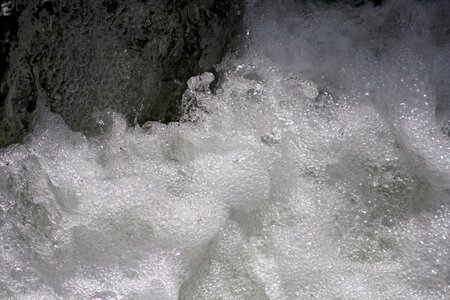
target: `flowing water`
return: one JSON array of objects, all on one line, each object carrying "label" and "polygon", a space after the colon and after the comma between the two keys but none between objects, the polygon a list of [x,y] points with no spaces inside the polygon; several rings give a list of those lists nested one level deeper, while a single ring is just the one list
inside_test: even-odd
[{"label": "flowing water", "polygon": [[149,122],[142,126],[129,127],[122,116],[112,111],[96,112],[96,136],[90,137],[70,130],[60,117],[41,107],[35,130],[21,145],[14,145],[0,151],[0,299],[446,299],[450,292],[450,122],[450,40],[449,36],[450,10],[442,9],[446,1],[388,1],[382,6],[363,5],[359,7],[287,0],[283,1],[248,1],[245,19],[246,27],[243,49],[227,56],[218,69],[221,76],[213,92],[209,87],[214,78],[211,72],[192,78],[183,99],[185,114],[181,122],[168,124]]}]

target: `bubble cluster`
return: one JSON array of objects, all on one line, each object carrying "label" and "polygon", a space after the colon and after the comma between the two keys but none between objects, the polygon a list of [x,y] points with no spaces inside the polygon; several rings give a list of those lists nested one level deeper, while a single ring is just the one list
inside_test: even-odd
[{"label": "bubble cluster", "polygon": [[[281,5],[248,3],[247,21],[251,32],[243,53],[237,57],[230,55],[217,69],[224,74],[220,85],[212,92],[213,73],[206,73],[190,79],[182,101],[185,116],[181,122],[165,124],[150,122],[131,128],[122,115],[110,110],[94,112],[98,134],[92,138],[70,130],[61,117],[41,109],[38,125],[24,143],[1,150],[0,163],[0,298],[25,299],[445,299],[449,293],[450,255],[449,231],[450,227],[450,140],[442,129],[441,116],[436,113],[435,80],[428,75],[430,63],[446,49],[434,43],[411,44],[407,16],[423,15],[422,31],[435,21],[425,18],[440,8],[436,3],[402,6],[389,2],[369,13],[371,7],[323,6],[318,10],[292,2],[288,11]],[[288,43],[305,44],[299,58],[291,45],[283,51],[275,41],[281,38]],[[372,49],[374,32],[385,42],[381,53]],[[384,31],[379,22],[394,23],[400,28]],[[331,27],[344,32],[335,36],[329,32]],[[358,48],[344,48],[346,44],[358,44]],[[355,25],[365,19],[366,26]],[[430,58],[423,51],[436,54]],[[282,64],[289,57],[291,65]]]},{"label": "bubble cluster", "polygon": [[[41,87],[52,112],[59,113],[73,130],[80,130],[91,136],[90,128],[93,122],[88,117],[98,110],[112,109],[125,115],[129,124],[142,123],[149,120],[167,122],[180,119],[179,102],[187,81],[192,76],[210,69],[221,60],[223,54],[239,29],[242,20],[239,1],[166,1],[162,0],[148,1],[131,0],[71,1],[30,1],[22,18],[20,41],[23,51],[29,51],[37,81],[35,85]],[[31,39],[30,45],[26,44]]]},{"label": "bubble cluster", "polygon": [[[149,93],[144,88],[157,88],[149,80],[150,76],[156,77],[155,69],[149,65],[151,60],[143,60],[139,58],[140,52],[129,45],[131,35],[135,43],[143,35],[141,26],[149,10],[145,4],[132,3],[129,7],[118,1],[98,1],[94,4],[89,1],[73,1],[62,3],[56,1],[51,15],[45,10],[39,10],[39,25],[43,28],[41,34],[48,48],[42,55],[43,62],[41,74],[41,82],[50,99],[51,108],[64,116],[66,122],[76,129],[85,129],[86,118],[96,109],[101,110],[112,107],[121,108],[122,113],[128,116],[139,111],[144,103],[144,96]],[[142,72],[142,68],[147,68],[147,74],[137,74]],[[142,65],[137,67],[138,62]]]}]

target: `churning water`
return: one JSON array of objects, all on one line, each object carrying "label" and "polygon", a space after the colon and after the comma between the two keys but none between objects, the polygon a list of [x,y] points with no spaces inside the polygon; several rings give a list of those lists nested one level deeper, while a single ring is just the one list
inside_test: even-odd
[{"label": "churning water", "polygon": [[450,73],[450,10],[443,9],[444,1],[388,1],[380,7],[314,4],[310,1],[251,1],[247,4],[245,45],[240,53],[230,54],[218,68],[223,74],[214,93],[208,87],[214,76],[209,73],[191,79],[183,103],[186,114],[182,122],[169,124],[148,123],[141,127],[128,127],[123,117],[111,111],[96,112],[98,136],[89,138],[69,129],[60,117],[42,108],[34,132],[20,145],[11,146],[0,153],[0,298],[8,299],[445,299],[450,294],[450,126],[449,121]]}]

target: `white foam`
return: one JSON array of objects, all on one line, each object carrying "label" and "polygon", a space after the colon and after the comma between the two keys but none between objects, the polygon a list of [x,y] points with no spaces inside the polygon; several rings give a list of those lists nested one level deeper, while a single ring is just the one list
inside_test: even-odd
[{"label": "white foam", "polygon": [[[247,21],[250,32],[244,53],[238,59],[230,55],[220,67],[225,72],[223,84],[216,94],[206,88],[213,79],[210,73],[191,79],[183,102],[187,113],[183,122],[165,125],[151,122],[142,127],[128,127],[123,117],[110,111],[96,113],[102,135],[90,138],[70,130],[57,115],[42,111],[36,128],[23,145],[16,145],[1,151],[0,160],[0,294],[2,298],[34,299],[444,299],[449,291],[449,248],[450,144],[433,109],[436,105],[435,82],[429,66],[449,48],[440,46],[426,34],[433,30],[432,16],[439,13],[439,2],[410,6],[399,0],[374,9],[368,6],[356,9],[345,6],[314,7],[285,2],[286,6],[262,3],[248,3]],[[420,27],[424,34],[416,38],[416,27]]]}]

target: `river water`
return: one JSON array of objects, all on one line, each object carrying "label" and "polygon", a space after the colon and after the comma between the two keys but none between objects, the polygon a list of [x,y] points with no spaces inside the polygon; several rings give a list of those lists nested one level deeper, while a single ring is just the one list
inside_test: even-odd
[{"label": "river water", "polygon": [[190,79],[183,101],[185,115],[180,123],[163,124],[151,122],[130,128],[122,116],[112,111],[96,112],[98,136],[88,137],[69,129],[60,117],[41,107],[35,129],[21,145],[14,145],[0,151],[0,299],[444,299],[450,294],[450,155],[449,90],[450,66],[449,10],[443,9],[445,1],[389,1],[375,8],[368,4],[357,7],[301,1],[269,1],[248,1],[242,49],[229,54],[218,67],[220,79],[212,91],[209,87],[215,75],[208,73]]}]

